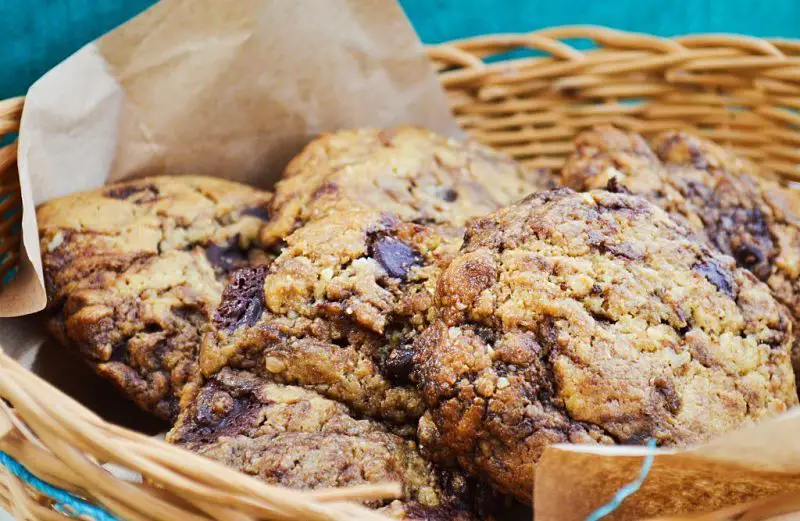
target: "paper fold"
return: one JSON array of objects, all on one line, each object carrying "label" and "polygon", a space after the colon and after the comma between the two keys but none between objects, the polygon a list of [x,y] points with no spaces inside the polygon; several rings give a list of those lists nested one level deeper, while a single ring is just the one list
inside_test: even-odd
[{"label": "paper fold", "polygon": [[15,316],[40,310],[46,305],[33,207],[43,201],[115,181],[149,175],[210,175],[270,188],[291,156],[319,132],[366,126],[383,127],[406,123],[425,126],[451,136],[459,133],[443,91],[412,28],[397,3],[383,0],[190,0],[164,0],[136,18],[86,46],[43,76],[28,92],[22,117],[18,158],[24,205],[23,235],[25,244],[23,266],[11,289],[0,293],[0,316]]},{"label": "paper fold", "polygon": [[[796,408],[780,417],[717,438],[703,445],[684,450],[656,449],[653,465],[641,488],[623,502],[607,519],[611,520],[637,520],[660,516],[675,516],[698,512],[709,512],[741,503],[787,493],[800,493],[800,409]],[[609,501],[619,489],[637,477],[648,449],[641,447],[618,447],[559,445],[546,450],[537,468],[534,502],[537,521],[582,521],[599,506]]]}]

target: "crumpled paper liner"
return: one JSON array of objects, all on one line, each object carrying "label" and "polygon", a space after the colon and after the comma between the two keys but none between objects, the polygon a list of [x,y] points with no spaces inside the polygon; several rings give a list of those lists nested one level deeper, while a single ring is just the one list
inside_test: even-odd
[{"label": "crumpled paper liner", "polygon": [[[0,316],[20,316],[43,309],[45,302],[34,207],[42,201],[118,180],[154,174],[196,174],[218,176],[269,188],[289,158],[318,132],[350,127],[418,124],[448,135],[460,135],[440,86],[424,56],[423,49],[399,7],[387,0],[164,0],[145,13],[85,47],[41,78],[28,92],[19,139],[19,166],[24,208],[22,268],[13,285],[0,293]],[[659,451],[645,485],[608,518],[622,520],[706,511],[744,501],[800,490],[800,412],[792,413],[686,451]],[[638,475],[645,449],[636,447],[555,446],[546,450],[536,472],[535,511],[538,521],[580,521]],[[166,427],[138,410],[43,334],[40,317],[0,320],[0,339],[11,355],[111,421],[153,434]]]},{"label": "crumpled paper liner", "polygon": [[[791,492],[800,493],[800,409],[795,409],[777,418],[719,437],[701,446],[681,451],[657,449],[652,468],[639,491],[630,496],[606,519],[613,520],[631,520],[665,516],[676,516],[696,512],[709,512],[740,503]],[[611,499],[616,491],[634,479],[639,472],[648,449],[644,447],[614,447],[558,445],[546,450],[537,468],[534,502],[537,521],[582,521],[599,506]]]},{"label": "crumpled paper liner", "polygon": [[290,158],[318,133],[352,127],[417,124],[451,136],[461,133],[449,110],[445,95],[412,28],[397,3],[384,0],[165,0],[79,51],[40,78],[28,91],[21,123],[18,158],[23,200],[23,266],[11,287],[0,294],[0,316],[17,316],[41,310],[46,305],[34,206],[51,198],[101,186],[107,182],[152,175],[207,175],[271,187]]}]

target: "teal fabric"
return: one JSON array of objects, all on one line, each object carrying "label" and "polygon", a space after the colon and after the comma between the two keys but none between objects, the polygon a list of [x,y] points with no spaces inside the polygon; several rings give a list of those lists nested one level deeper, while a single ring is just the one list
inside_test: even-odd
[{"label": "teal fabric", "polygon": [[[760,2],[753,0],[615,0],[608,2],[596,0],[400,0],[424,42],[435,43],[462,37],[499,32],[522,32],[555,25],[576,24],[597,24],[661,35],[670,35],[700,32],[731,32],[755,35],[800,38],[800,3],[796,0],[771,0]],[[154,0],[0,0],[0,34],[3,40],[0,55],[0,99],[23,93],[35,79],[83,45],[151,5]]]}]

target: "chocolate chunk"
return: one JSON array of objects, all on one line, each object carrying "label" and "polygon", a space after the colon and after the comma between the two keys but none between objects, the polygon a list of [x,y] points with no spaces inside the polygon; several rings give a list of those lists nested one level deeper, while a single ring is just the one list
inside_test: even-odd
[{"label": "chocolate chunk", "polygon": [[152,334],[161,332],[163,329],[160,324],[154,323],[147,323],[144,328],[143,332]]},{"label": "chocolate chunk", "polygon": [[264,295],[263,288],[267,270],[266,265],[257,267],[240,269],[232,274],[230,282],[223,292],[222,301],[215,314],[214,321],[221,328],[231,331],[243,325],[252,326],[256,324],[264,310]]},{"label": "chocolate chunk", "polygon": [[107,197],[120,200],[125,200],[135,194],[144,193],[142,197],[137,198],[137,202],[149,202],[157,199],[159,192],[156,186],[152,184],[141,185],[139,184],[124,184],[122,185],[114,186],[107,190],[104,194]]},{"label": "chocolate chunk", "polygon": [[631,194],[630,190],[625,186],[620,183],[618,176],[613,176],[608,182],[606,188],[607,191],[615,193],[619,193],[629,195]]},{"label": "chocolate chunk", "polygon": [[235,404],[232,397],[224,391],[216,391],[212,393],[204,393],[203,399],[199,400],[195,417],[198,424],[205,425],[211,425],[217,423],[227,415],[234,408]]},{"label": "chocolate chunk", "polygon": [[178,441],[182,443],[211,443],[223,436],[235,436],[243,433],[253,426],[260,403],[251,393],[234,393],[220,385],[218,381],[212,379],[210,384],[202,390],[196,401],[194,416],[195,427],[181,437]]},{"label": "chocolate chunk", "polygon": [[390,277],[404,279],[407,273],[412,266],[420,264],[422,260],[418,253],[410,246],[397,238],[389,236],[380,236],[373,241],[369,247],[369,254],[373,258],[380,264]]},{"label": "chocolate chunk", "polygon": [[270,212],[268,208],[264,207],[252,207],[246,209],[242,211],[242,215],[252,216],[261,220],[265,221],[269,220],[270,216]]},{"label": "chocolate chunk", "polygon": [[672,381],[663,377],[659,377],[655,379],[654,384],[656,391],[663,397],[667,409],[670,413],[675,414],[679,412],[681,405],[681,399],[675,389]]},{"label": "chocolate chunk", "polygon": [[441,196],[442,199],[447,202],[454,202],[458,197],[458,192],[451,188],[449,188],[442,191]]},{"label": "chocolate chunk", "polygon": [[756,244],[750,243],[743,243],[736,246],[732,253],[738,264],[752,272],[757,277],[763,281],[767,280],[771,273],[771,267],[767,260],[764,250]]},{"label": "chocolate chunk", "polygon": [[479,326],[475,328],[475,332],[482,341],[489,346],[493,346],[496,341],[497,335],[495,330],[489,327],[483,326]]},{"label": "chocolate chunk", "polygon": [[120,362],[124,362],[127,358],[128,352],[127,341],[123,341],[117,343],[112,346],[111,353],[109,361]]},{"label": "chocolate chunk", "polygon": [[413,362],[414,354],[413,349],[405,348],[399,348],[391,352],[384,365],[383,369],[386,377],[395,384],[404,384],[409,383],[411,374],[414,366]]},{"label": "chocolate chunk", "polygon": [[313,192],[311,196],[312,200],[315,200],[329,194],[334,194],[339,190],[338,185],[332,182],[326,182],[321,185]]},{"label": "chocolate chunk", "polygon": [[603,234],[598,232],[590,231],[588,235],[588,244],[603,253],[608,253],[616,257],[633,261],[643,259],[643,253],[637,251],[627,242],[614,243],[607,237]]},{"label": "chocolate chunk", "polygon": [[212,265],[226,272],[230,271],[242,265],[247,259],[243,252],[235,245],[219,246],[221,245],[212,244],[206,247],[206,257]]},{"label": "chocolate chunk", "polygon": [[736,289],[732,274],[730,270],[720,265],[716,259],[711,258],[704,262],[693,266],[693,269],[702,275],[720,291],[734,299]]},{"label": "chocolate chunk", "polygon": [[[723,209],[719,214],[711,213],[713,224],[709,232],[717,249],[734,257],[739,265],[754,273],[760,280],[765,281],[772,273],[772,262],[777,253],[777,248],[770,231],[768,216],[758,208],[747,209],[737,207]],[[714,196],[719,199],[712,204],[720,204],[719,200],[725,194]]]}]

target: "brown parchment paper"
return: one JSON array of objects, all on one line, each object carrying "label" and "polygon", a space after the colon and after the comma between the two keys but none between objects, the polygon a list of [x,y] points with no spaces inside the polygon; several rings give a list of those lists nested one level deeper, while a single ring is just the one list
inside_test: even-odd
[{"label": "brown parchment paper", "polygon": [[[42,201],[112,181],[153,174],[201,174],[229,178],[268,188],[289,158],[317,132],[349,127],[418,123],[450,136],[459,134],[440,86],[424,56],[423,49],[399,7],[391,0],[164,0],[145,13],[84,48],[42,77],[29,91],[22,120],[18,160],[23,197],[23,253],[20,272],[13,286],[0,293],[0,317],[19,316],[43,309],[45,302],[34,209]],[[621,520],[705,510],[783,492],[800,491],[800,414],[793,413],[687,451],[657,451],[656,463],[641,490],[626,500],[610,518]],[[643,448],[555,446],[547,450],[536,471],[535,509],[538,520],[580,520],[611,498],[618,488],[636,478],[642,463]],[[43,331],[41,317],[0,318],[0,337],[3,347],[26,366],[115,423],[154,434],[166,429],[116,394],[77,359],[53,343]]]},{"label": "brown parchment paper", "polygon": [[387,126],[405,123],[421,125],[452,136],[459,133],[442,90],[417,37],[399,6],[392,0],[164,0],[146,12],[85,47],[43,76],[28,92],[21,125],[18,159],[23,195],[23,267],[11,288],[0,294],[0,316],[16,316],[41,310],[46,303],[34,211],[35,205],[52,198],[123,179],[151,175],[209,175],[271,187],[283,167],[311,137],[323,131],[362,126]]},{"label": "brown parchment paper", "polygon": [[[712,511],[740,503],[786,493],[800,493],[800,409],[795,409],[780,417],[717,438],[704,445],[681,451],[658,449],[651,469],[640,490],[627,498],[615,512],[608,516],[608,520],[634,520]],[[647,449],[643,447],[608,447],[557,445],[546,450],[537,468],[534,497],[536,521],[582,521],[598,507],[611,500],[617,490],[634,480],[639,474]]]}]

